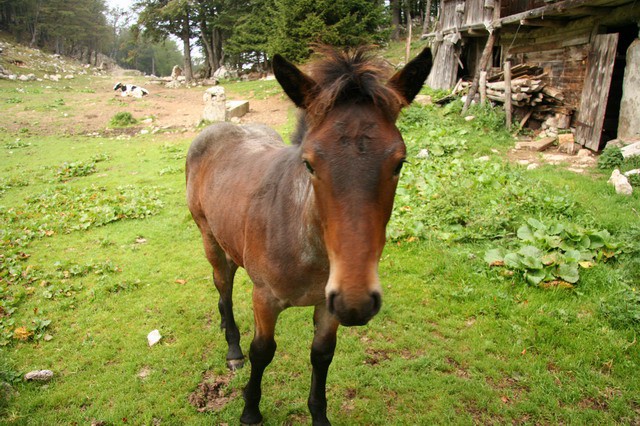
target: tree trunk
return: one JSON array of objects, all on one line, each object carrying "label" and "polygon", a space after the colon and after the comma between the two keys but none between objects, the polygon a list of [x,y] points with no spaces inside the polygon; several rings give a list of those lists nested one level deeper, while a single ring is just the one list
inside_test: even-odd
[{"label": "tree trunk", "polygon": [[483,51],[479,64],[475,72],[474,78],[461,113],[466,113],[477,92],[478,86],[479,84],[480,72],[486,70],[490,60],[492,56],[493,47],[495,42],[495,31],[492,31],[489,36],[486,44]]},{"label": "tree trunk", "polygon": [[222,49],[222,36],[220,31],[218,28],[214,28],[212,32],[212,40],[213,60],[214,72],[223,65],[224,57],[224,53]]},{"label": "tree trunk", "polygon": [[390,0],[392,30],[391,39],[396,41],[399,40],[400,35],[401,15],[401,3],[400,5],[401,0]]},{"label": "tree trunk", "polygon": [[422,33],[424,34],[428,33],[431,23],[431,10],[432,0],[427,0],[426,3],[425,14],[423,24]]},{"label": "tree trunk", "polygon": [[184,73],[186,82],[190,82],[193,78],[192,65],[191,57],[190,34],[188,30],[183,32],[182,37],[183,44],[184,64]]}]

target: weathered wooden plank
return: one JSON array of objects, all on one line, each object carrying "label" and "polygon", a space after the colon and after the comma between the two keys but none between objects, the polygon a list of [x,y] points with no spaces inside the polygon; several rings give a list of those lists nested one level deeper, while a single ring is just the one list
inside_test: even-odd
[{"label": "weathered wooden plank", "polygon": [[434,64],[431,72],[427,80],[427,85],[435,89],[451,89],[456,82],[458,67],[458,53],[455,45],[448,41],[444,41],[437,50],[434,60]]},{"label": "weathered wooden plank", "polygon": [[619,34],[611,34],[597,35],[595,39],[587,61],[587,69],[577,121],[576,142],[594,151],[598,151],[600,142],[609,91],[615,58],[616,50]]}]

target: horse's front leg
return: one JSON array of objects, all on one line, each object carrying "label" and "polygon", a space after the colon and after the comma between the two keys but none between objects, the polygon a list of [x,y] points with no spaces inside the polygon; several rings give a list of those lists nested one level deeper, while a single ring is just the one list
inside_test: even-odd
[{"label": "horse's front leg", "polygon": [[243,425],[252,425],[261,424],[262,420],[262,415],[259,408],[259,404],[261,399],[261,383],[264,371],[272,360],[276,350],[276,343],[274,337],[275,327],[278,315],[282,311],[267,295],[263,295],[259,288],[254,287],[253,296],[253,302],[255,326],[254,338],[250,346],[249,357],[251,365],[250,379],[244,390],[244,394],[245,406],[240,420]]},{"label": "horse's front leg", "polygon": [[336,345],[336,335],[339,324],[336,318],[328,312],[325,303],[315,306],[314,317],[315,332],[311,350],[311,363],[313,368],[311,388],[308,401],[308,405],[312,418],[313,425],[331,425],[326,415],[327,404],[326,395],[326,381],[328,370],[333,358]]}]

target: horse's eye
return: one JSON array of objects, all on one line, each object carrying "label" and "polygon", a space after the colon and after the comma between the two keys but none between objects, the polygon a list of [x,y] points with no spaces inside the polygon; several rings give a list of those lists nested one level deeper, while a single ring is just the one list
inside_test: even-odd
[{"label": "horse's eye", "polygon": [[309,173],[314,174],[315,172],[315,171],[309,162],[310,161],[304,160],[303,159],[303,164],[304,164]]},{"label": "horse's eye", "polygon": [[395,169],[394,171],[394,175],[397,176],[399,175],[403,167],[404,163],[406,163],[406,159],[402,159],[398,164]]}]

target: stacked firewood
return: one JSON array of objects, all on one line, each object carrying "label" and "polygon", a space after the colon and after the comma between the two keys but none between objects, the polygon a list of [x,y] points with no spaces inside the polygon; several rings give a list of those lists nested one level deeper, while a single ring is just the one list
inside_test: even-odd
[{"label": "stacked firewood", "polygon": [[[511,91],[511,102],[514,107],[535,107],[540,106],[542,110],[547,109],[543,105],[553,105],[558,106],[562,105],[564,98],[562,91],[554,87],[545,84],[544,79],[545,75],[540,68],[525,64],[517,65],[512,68]],[[501,103],[505,103],[505,83],[502,72],[486,80],[486,96],[489,100]],[[470,82],[460,82],[458,91],[463,91],[468,88],[471,84]],[[479,92],[484,94],[484,88],[480,88]]]},{"label": "stacked firewood", "polygon": [[[514,113],[521,118],[527,117],[521,123],[521,127],[530,117],[542,123],[549,121],[548,126],[563,129],[569,128],[572,110],[564,105],[565,96],[561,90],[546,83],[548,79],[542,68],[528,64],[521,64],[511,67],[511,104],[514,109]],[[478,100],[483,101],[487,100],[492,102],[504,104],[506,100],[506,85],[502,71],[488,78],[483,87],[479,87],[478,92],[480,96]],[[456,85],[450,97],[454,97],[467,92],[472,83],[461,80]]]}]

